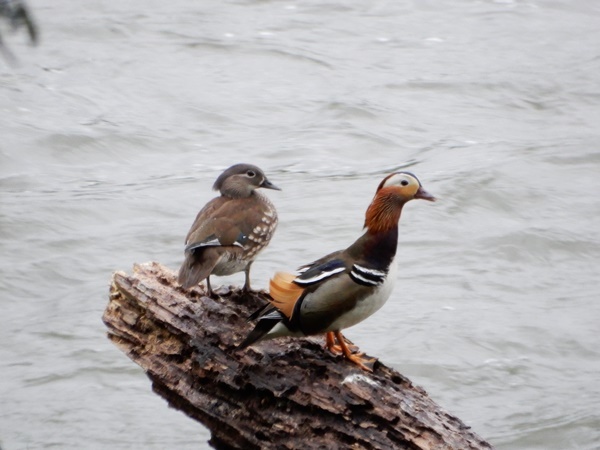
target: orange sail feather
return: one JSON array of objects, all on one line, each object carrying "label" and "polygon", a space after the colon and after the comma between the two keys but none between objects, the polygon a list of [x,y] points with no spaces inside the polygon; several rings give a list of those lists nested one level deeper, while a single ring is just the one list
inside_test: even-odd
[{"label": "orange sail feather", "polygon": [[304,289],[293,282],[296,276],[292,274],[283,272],[277,272],[270,281],[270,289],[269,293],[273,300],[271,302],[274,307],[275,307],[289,319],[291,319],[296,302],[300,297]]}]

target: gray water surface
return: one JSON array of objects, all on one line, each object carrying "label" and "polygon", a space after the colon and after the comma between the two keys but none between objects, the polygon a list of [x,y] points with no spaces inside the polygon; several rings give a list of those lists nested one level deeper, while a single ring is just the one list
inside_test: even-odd
[{"label": "gray water surface", "polygon": [[[259,165],[282,191],[266,192],[278,208],[281,224],[270,246],[253,266],[252,285],[264,288],[274,270],[288,270],[349,244],[360,234],[365,210],[381,178],[404,167],[416,173],[438,203],[412,202],[404,210],[400,228],[400,268],[396,289],[382,311],[345,333],[364,350],[407,376],[499,449],[600,449],[600,195],[600,3],[591,0],[497,1],[175,1],[81,2],[33,0],[29,4],[41,28],[41,46],[31,49],[25,36],[2,33],[21,63],[13,68],[0,59],[0,444],[3,449],[208,449],[209,432],[154,394],[144,373],[107,340],[101,316],[107,304],[109,279],[114,270],[130,271],[134,262],[158,261],[176,270],[182,259],[184,237],[198,209],[215,195],[210,186],[223,169],[241,160]],[[241,284],[242,275],[214,281]]]}]

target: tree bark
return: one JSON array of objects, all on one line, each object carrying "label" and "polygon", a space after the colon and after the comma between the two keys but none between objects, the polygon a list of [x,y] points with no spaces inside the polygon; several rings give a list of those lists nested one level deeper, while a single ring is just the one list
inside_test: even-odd
[{"label": "tree bark", "polygon": [[212,433],[210,444],[217,449],[424,449],[491,449],[490,445],[470,430],[464,423],[441,408],[430,399],[425,391],[394,370],[376,361],[372,374],[325,350],[322,338],[284,338],[263,342],[241,351],[235,349],[254,325],[246,320],[252,312],[266,302],[264,293],[243,294],[238,288],[228,288],[216,299],[205,297],[202,285],[185,292],[178,284],[172,271],[156,263],[135,265],[132,276],[119,271],[113,275],[110,291],[110,301],[102,318],[109,329],[108,336],[118,347],[147,372],[155,392],[165,398],[169,404],[204,424]]}]

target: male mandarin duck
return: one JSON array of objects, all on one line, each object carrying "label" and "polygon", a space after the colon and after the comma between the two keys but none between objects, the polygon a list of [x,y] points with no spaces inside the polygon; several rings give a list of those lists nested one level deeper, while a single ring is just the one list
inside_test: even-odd
[{"label": "male mandarin duck", "polygon": [[296,275],[280,272],[275,274],[270,282],[270,303],[252,315],[250,320],[260,318],[254,329],[239,346],[244,348],[258,341],[283,336],[305,336],[326,333],[326,347],[334,353],[341,353],[349,360],[365,370],[372,371],[373,359],[364,358],[364,353],[353,353],[340,331],[362,321],[380,309],[390,296],[396,279],[397,265],[395,261],[398,238],[398,224],[404,204],[413,199],[436,200],[422,186],[416,176],[408,172],[396,172],[382,180],[366,213],[364,234],[346,249],[331,253],[310,264],[301,267]]},{"label": "male mandarin duck", "polygon": [[260,168],[249,164],[236,164],[224,171],[217,179],[213,186],[214,190],[220,191],[221,195],[208,202],[198,214],[185,240],[185,259],[179,271],[178,281],[184,288],[188,289],[206,279],[207,290],[209,295],[213,294],[210,283],[210,275],[222,276],[245,271],[244,293],[250,291],[250,267],[260,251],[267,246],[278,224],[278,219],[275,207],[267,197],[256,191],[259,188],[281,190],[270,182]]}]

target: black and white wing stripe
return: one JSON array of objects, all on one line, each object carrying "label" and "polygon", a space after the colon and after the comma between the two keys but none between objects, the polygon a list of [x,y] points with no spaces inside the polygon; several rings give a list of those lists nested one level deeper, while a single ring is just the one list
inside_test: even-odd
[{"label": "black and white wing stripe", "polygon": [[370,286],[377,286],[383,284],[387,275],[387,271],[372,269],[356,264],[354,264],[351,269],[350,276],[354,282],[361,285]]},{"label": "black and white wing stripe", "polygon": [[325,263],[314,266],[305,266],[299,269],[300,274],[293,282],[301,286],[308,286],[319,282],[346,270],[346,266],[342,260],[333,260]]},{"label": "black and white wing stripe", "polygon": [[[197,249],[205,247],[223,246],[216,234],[211,234],[210,236],[206,237],[203,241],[191,243],[185,247],[185,251],[193,253]],[[242,233],[240,233],[237,239],[231,244],[238,247],[243,248],[246,241],[248,237]]]}]

